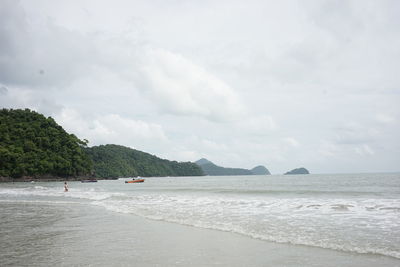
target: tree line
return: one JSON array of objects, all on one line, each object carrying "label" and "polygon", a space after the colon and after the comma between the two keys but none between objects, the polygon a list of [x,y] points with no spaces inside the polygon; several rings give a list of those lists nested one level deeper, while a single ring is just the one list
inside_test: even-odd
[{"label": "tree line", "polygon": [[38,176],[46,175],[63,176],[72,176],[89,175],[93,168],[93,163],[85,151],[86,142],[79,139],[74,134],[69,134],[50,117],[46,117],[34,111],[27,109],[23,110],[1,109],[0,112],[0,176],[5,177]]},{"label": "tree line", "polygon": [[182,176],[203,175],[202,170],[196,164],[189,162],[183,163],[162,159],[144,152],[117,145],[104,145],[88,148],[88,140],[81,140],[74,135],[68,133],[50,117],[46,117],[34,111],[27,109],[0,109],[0,177],[11,177],[18,178],[24,176],[39,177],[47,175],[63,177],[80,176],[94,176],[104,178],[139,176]]},{"label": "tree line", "polygon": [[195,164],[190,162],[179,162],[162,159],[150,154],[123,146],[109,144],[87,148],[85,149],[94,163],[94,167],[97,177],[121,177],[142,176],[146,177],[153,176],[194,176],[203,175],[201,168]]}]

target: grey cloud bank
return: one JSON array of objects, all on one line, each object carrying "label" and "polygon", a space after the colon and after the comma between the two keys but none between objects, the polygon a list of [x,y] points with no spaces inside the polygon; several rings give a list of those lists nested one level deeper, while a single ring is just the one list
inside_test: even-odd
[{"label": "grey cloud bank", "polygon": [[114,143],[129,146],[173,160],[194,161],[203,157],[223,166],[248,168],[262,164],[275,173],[282,173],[299,166],[306,166],[312,173],[400,171],[400,145],[397,139],[400,134],[400,77],[398,73],[400,66],[400,7],[397,1],[215,1],[115,1],[111,4],[106,1],[0,1],[0,106],[8,108],[31,108],[53,117],[65,128],[79,137],[89,139],[92,145]]}]

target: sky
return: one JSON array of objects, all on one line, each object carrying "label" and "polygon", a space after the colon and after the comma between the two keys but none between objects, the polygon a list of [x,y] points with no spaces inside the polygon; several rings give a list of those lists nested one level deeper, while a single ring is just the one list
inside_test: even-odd
[{"label": "sky", "polygon": [[144,151],[169,160],[190,161],[206,158],[220,166],[248,168],[263,164],[275,175],[299,167],[305,167],[312,173],[393,172],[400,170],[400,1],[372,0],[345,1],[319,0],[302,1],[168,0],[116,0],[110,1],[88,0],[64,1],[42,0],[0,0],[0,108],[30,108],[55,119],[66,131],[89,141],[89,145],[118,144]]}]

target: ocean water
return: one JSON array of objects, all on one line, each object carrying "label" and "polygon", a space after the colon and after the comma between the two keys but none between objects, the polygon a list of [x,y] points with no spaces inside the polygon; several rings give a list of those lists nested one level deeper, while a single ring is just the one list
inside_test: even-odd
[{"label": "ocean water", "polygon": [[[64,235],[63,227],[53,228],[66,217],[79,220],[78,210],[93,208],[116,214],[124,214],[124,218],[129,221],[130,216],[188,226],[201,229],[208,229],[239,234],[248,238],[269,242],[319,248],[369,256],[386,256],[400,261],[400,174],[341,174],[339,175],[304,175],[290,176],[274,175],[270,176],[180,177],[146,178],[146,182],[139,184],[125,184],[123,179],[93,183],[69,182],[70,192],[63,192],[63,184],[59,182],[15,183],[0,184],[0,225],[7,225],[0,230],[2,244],[0,253],[8,258],[12,266],[19,253],[8,249],[13,244],[23,244],[33,242],[39,242],[40,247],[52,246],[52,235]],[[35,225],[40,225],[41,237],[39,241],[34,238],[34,234],[38,234]],[[48,234],[49,243],[43,242],[42,234]],[[28,229],[33,240],[24,240]],[[92,214],[91,223],[101,220]],[[21,227],[27,231],[19,235]],[[69,233],[73,223],[69,222]]]}]

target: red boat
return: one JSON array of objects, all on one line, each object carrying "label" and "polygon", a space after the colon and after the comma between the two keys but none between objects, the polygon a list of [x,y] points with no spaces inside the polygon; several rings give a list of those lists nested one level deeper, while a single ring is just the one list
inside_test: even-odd
[{"label": "red boat", "polygon": [[126,181],[124,182],[126,183],[141,183],[145,181],[145,179],[132,179],[134,180]]}]

